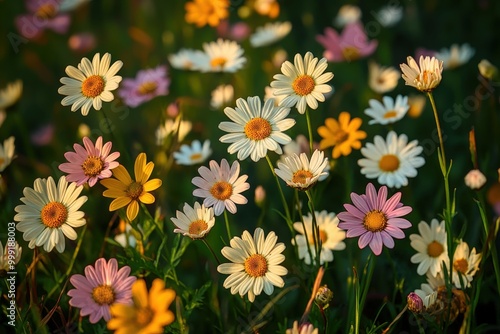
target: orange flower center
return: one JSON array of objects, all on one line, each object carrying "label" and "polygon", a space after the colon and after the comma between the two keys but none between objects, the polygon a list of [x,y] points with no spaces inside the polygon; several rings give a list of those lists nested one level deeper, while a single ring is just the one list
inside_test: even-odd
[{"label": "orange flower center", "polygon": [[227,60],[226,58],[222,57],[215,57],[210,60],[210,64],[212,68],[222,67],[226,64]]},{"label": "orange flower center", "polygon": [[307,75],[300,75],[294,80],[292,84],[292,88],[297,95],[304,96],[309,94],[314,90],[315,86],[315,82],[313,78],[311,76]]},{"label": "orange flower center", "polygon": [[127,195],[134,200],[137,200],[139,197],[143,192],[143,185],[139,182],[133,181],[128,187],[126,191]]},{"label": "orange flower center", "polygon": [[372,210],[366,214],[363,220],[363,224],[366,230],[367,230],[371,232],[378,232],[384,230],[387,225],[387,219],[386,215],[382,212],[378,210]]},{"label": "orange flower center", "polygon": [[392,118],[397,116],[397,112],[394,110],[389,110],[391,111],[388,111],[384,114],[383,118],[388,119],[388,118]]},{"label": "orange flower center", "polygon": [[292,177],[292,182],[294,183],[305,184],[307,181],[307,179],[311,179],[314,175],[310,171],[304,170],[299,170],[295,172]]},{"label": "orange flower center", "polygon": [[150,82],[145,82],[140,85],[137,90],[137,93],[140,95],[145,95],[150,94],[155,92],[158,86],[156,82],[152,81],[148,81]]},{"label": "orange flower center", "polygon": [[341,129],[338,129],[332,136],[336,146],[346,141],[349,137],[349,133],[346,132]]},{"label": "orange flower center", "polygon": [[[319,239],[320,239],[322,244],[323,244],[327,241],[328,237],[328,235],[325,231],[320,229],[319,232]],[[309,244],[314,244],[314,239],[311,231],[311,233],[308,234]]]},{"label": "orange flower center", "polygon": [[244,265],[245,271],[249,276],[256,277],[260,277],[265,275],[267,271],[268,267],[268,265],[267,261],[264,256],[263,256],[259,254],[253,254],[245,260]]},{"label": "orange flower center", "polygon": [[360,58],[360,54],[359,50],[355,47],[351,46],[349,46],[342,49],[343,58],[349,61],[356,60]]},{"label": "orange flower center", "polygon": [[244,128],[245,135],[251,140],[258,141],[269,137],[272,133],[272,129],[271,125],[268,120],[258,117],[252,119],[248,121]]},{"label": "orange flower center", "polygon": [[41,213],[41,220],[44,225],[50,228],[57,228],[61,226],[61,225],[65,223],[68,217],[68,211],[65,205],[61,203],[57,202],[49,202],[42,208]]},{"label": "orange flower center", "polygon": [[90,98],[94,98],[98,96],[103,92],[105,87],[105,83],[104,79],[100,76],[98,75],[92,75],[84,80],[82,84],[82,93],[85,97]]},{"label": "orange flower center", "polygon": [[195,153],[191,155],[190,158],[191,161],[197,161],[202,158],[202,154],[200,153]]},{"label": "orange flower center", "polygon": [[42,5],[41,5],[36,11],[34,15],[39,18],[41,19],[45,19],[46,20],[54,18],[57,14],[57,9],[53,4],[47,3]]},{"label": "orange flower center", "polygon": [[107,285],[99,285],[92,290],[92,299],[99,305],[111,305],[115,300],[115,294],[111,286]]},{"label": "orange flower center", "polygon": [[466,259],[462,258],[455,261],[454,261],[453,265],[455,270],[465,275],[467,273],[468,269],[468,262]]},{"label": "orange flower center", "polygon": [[97,175],[103,170],[104,164],[100,157],[90,156],[83,162],[82,167],[83,171],[86,176],[93,177]]},{"label": "orange flower center", "polygon": [[142,308],[136,310],[136,321],[140,328],[143,328],[150,324],[153,318],[153,312],[148,308]]},{"label": "orange flower center", "polygon": [[189,226],[188,233],[194,235],[198,235],[202,232],[207,230],[208,229],[208,225],[204,220],[198,219],[200,220],[193,221]]},{"label": "orange flower center", "polygon": [[225,181],[218,181],[210,188],[210,192],[213,197],[219,200],[225,200],[230,198],[233,192],[233,188],[231,184]]},{"label": "orange flower center", "polygon": [[382,157],[379,162],[379,167],[382,171],[387,172],[392,172],[398,169],[400,165],[400,161],[398,157],[392,154],[387,154],[383,156]]},{"label": "orange flower center", "polygon": [[440,256],[444,251],[444,248],[442,244],[434,240],[427,246],[427,252],[430,257],[436,258]]}]

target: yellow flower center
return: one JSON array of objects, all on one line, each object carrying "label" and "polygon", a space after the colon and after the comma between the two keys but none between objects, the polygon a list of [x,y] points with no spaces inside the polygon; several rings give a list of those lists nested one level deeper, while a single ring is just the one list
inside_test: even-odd
[{"label": "yellow flower center", "polygon": [[155,92],[158,86],[156,82],[152,81],[148,81],[150,82],[145,82],[140,85],[137,90],[137,93],[140,95],[146,95]]},{"label": "yellow flower center", "polygon": [[230,198],[233,192],[233,188],[231,184],[225,181],[218,181],[210,188],[210,192],[213,197],[219,200],[225,200]]},{"label": "yellow flower center", "polygon": [[215,57],[210,60],[210,64],[212,68],[222,67],[226,64],[227,60],[226,58],[222,57]]},{"label": "yellow flower center", "polygon": [[352,46],[349,46],[342,49],[343,58],[349,61],[354,60],[356,60],[360,58],[360,53],[358,49],[356,47]]},{"label": "yellow flower center", "polygon": [[143,328],[150,324],[153,318],[153,312],[148,308],[142,308],[136,310],[136,321],[140,328]]},{"label": "yellow flower center", "polygon": [[383,118],[388,119],[388,118],[392,118],[396,116],[397,116],[397,112],[394,110],[389,110],[391,111],[387,111],[384,115]]},{"label": "yellow flower center", "polygon": [[191,155],[190,158],[191,161],[197,161],[202,158],[202,154],[200,153],[195,153]]},{"label": "yellow flower center", "polygon": [[366,214],[363,220],[363,224],[366,230],[367,230],[371,232],[378,232],[384,230],[387,225],[387,219],[386,215],[382,212],[378,210],[372,210]]},{"label": "yellow flower center", "polygon": [[244,128],[245,135],[251,140],[258,141],[267,138],[271,135],[272,131],[271,125],[269,121],[263,118],[258,117],[252,119],[248,121]]},{"label": "yellow flower center", "polygon": [[313,78],[311,76],[307,75],[300,75],[294,80],[292,84],[292,88],[297,95],[304,96],[309,94],[314,90],[315,86],[315,82]]},{"label": "yellow flower center", "polygon": [[90,98],[94,98],[98,96],[103,92],[105,87],[105,83],[104,79],[100,76],[98,75],[92,75],[84,80],[82,84],[82,93],[85,97]]},{"label": "yellow flower center", "polygon": [[346,132],[341,129],[338,129],[332,136],[336,146],[346,141],[349,137],[349,133]]},{"label": "yellow flower center", "polygon": [[93,177],[97,175],[103,170],[104,164],[100,157],[90,156],[83,162],[82,167],[83,171],[86,176]]},{"label": "yellow flower center", "polygon": [[57,13],[57,9],[54,5],[49,3],[44,3],[46,4],[41,5],[36,11],[34,15],[39,18],[47,20],[55,17]]},{"label": "yellow flower center", "polygon": [[[320,229],[319,232],[319,239],[320,239],[322,244],[323,244],[327,241],[328,237],[328,235],[325,231]],[[312,232],[308,234],[308,239],[310,245],[314,244],[314,237],[312,236]]]},{"label": "yellow flower center", "polygon": [[184,60],[183,66],[185,69],[189,69],[192,68],[193,64],[191,61],[186,60],[185,62]]},{"label": "yellow flower center", "polygon": [[382,157],[379,162],[379,167],[382,171],[387,172],[392,172],[398,169],[400,165],[400,161],[398,157],[392,154],[387,154],[383,156]]},{"label": "yellow flower center", "polygon": [[468,269],[468,262],[466,259],[462,258],[455,261],[454,261],[453,265],[455,270],[465,275],[467,273]]},{"label": "yellow flower center", "polygon": [[244,265],[245,271],[249,276],[256,277],[260,277],[265,275],[267,271],[268,267],[268,265],[267,261],[264,256],[263,256],[259,254],[253,254],[245,260]]},{"label": "yellow flower center", "polygon": [[436,258],[440,256],[444,251],[444,248],[442,244],[434,240],[430,243],[429,244],[427,248],[427,252],[430,257]]},{"label": "yellow flower center", "polygon": [[134,200],[138,200],[137,199],[143,192],[143,186],[141,183],[133,181],[128,187],[126,191],[127,195]]},{"label": "yellow flower center", "polygon": [[311,178],[315,175],[309,171],[305,170],[299,170],[295,172],[292,177],[292,182],[295,183],[304,184],[306,183],[308,178],[310,179]]},{"label": "yellow flower center", "polygon": [[92,299],[99,305],[111,305],[115,300],[115,294],[111,286],[107,285],[99,285],[92,290]]},{"label": "yellow flower center", "polygon": [[65,205],[61,203],[57,202],[48,202],[42,209],[40,214],[42,223],[46,226],[50,228],[57,228],[61,226],[61,225],[65,223],[68,217],[68,211]]},{"label": "yellow flower center", "polygon": [[188,233],[194,235],[198,235],[202,232],[208,229],[208,225],[204,220],[198,219],[200,220],[193,221],[189,226]]}]

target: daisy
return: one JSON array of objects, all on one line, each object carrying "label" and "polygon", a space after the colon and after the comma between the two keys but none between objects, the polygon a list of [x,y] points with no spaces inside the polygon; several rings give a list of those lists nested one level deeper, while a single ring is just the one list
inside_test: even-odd
[{"label": "daisy", "polygon": [[122,61],[116,61],[110,68],[111,56],[108,52],[101,59],[99,53],[95,54],[91,64],[90,60],[84,57],[78,67],[67,66],[65,72],[70,77],[64,77],[59,80],[63,85],[58,90],[58,94],[67,95],[60,103],[64,106],[71,105],[71,111],[75,111],[81,108],[82,115],[86,116],[89,112],[91,106],[96,110],[100,110],[102,106],[102,102],[111,102],[114,98],[112,91],[116,89],[123,78],[116,75],[123,65]]},{"label": "daisy", "polygon": [[232,143],[228,148],[228,154],[237,153],[238,160],[243,160],[250,156],[253,161],[257,161],[266,156],[268,150],[281,154],[282,150],[280,144],[284,145],[290,142],[291,138],[282,132],[295,125],[295,120],[287,117],[291,109],[282,107],[276,107],[272,99],[267,100],[262,107],[260,98],[257,96],[246,98],[246,100],[242,98],[236,99],[236,108],[226,107],[223,112],[234,122],[220,122],[219,129],[229,133],[222,136],[219,140],[224,143]]},{"label": "daisy", "polygon": [[411,241],[411,245],[418,253],[412,256],[410,260],[412,263],[419,264],[417,268],[417,272],[419,275],[423,275],[430,271],[431,276],[436,276],[442,272],[444,261],[448,267],[449,259],[447,245],[447,235],[444,221],[438,222],[437,218],[432,220],[430,225],[424,221],[419,223],[418,227],[420,234],[411,234],[409,237]]},{"label": "daisy", "polygon": [[275,106],[279,106],[279,105],[285,96],[285,95],[276,96],[274,95],[275,89],[270,86],[266,86],[265,89],[264,102],[268,100],[269,99],[274,99],[274,102]]},{"label": "daisy", "polygon": [[181,146],[179,151],[173,153],[175,161],[178,165],[192,165],[202,163],[212,154],[212,150],[210,146],[210,140],[205,140],[202,146],[199,140],[195,140],[189,145],[185,144]]},{"label": "daisy", "polygon": [[217,27],[222,20],[228,18],[229,14],[229,0],[193,0],[185,4],[186,15],[185,16],[185,20],[187,23],[194,24],[198,27],[202,27],[208,25],[212,27]]},{"label": "daisy", "polygon": [[453,69],[458,67],[468,62],[472,58],[475,53],[475,49],[470,46],[470,45],[466,43],[460,46],[458,44],[454,44],[448,49],[444,48],[435,54],[435,57],[443,61],[443,69]]},{"label": "daisy", "polygon": [[179,116],[174,119],[167,119],[164,123],[159,125],[155,132],[157,145],[163,145],[169,135],[177,135],[177,141],[182,142],[187,135],[191,132],[192,127],[192,123],[190,121],[182,120]]},{"label": "daisy", "polygon": [[378,46],[378,42],[374,40],[368,42],[366,33],[361,22],[357,21],[352,23],[347,24],[340,35],[333,29],[329,27],[325,28],[324,35],[317,35],[316,39],[325,49],[323,56],[330,62],[354,61],[368,56],[372,54]]},{"label": "daisy", "polygon": [[354,23],[360,21],[362,14],[360,9],[358,6],[346,4],[341,6],[335,18],[334,19],[334,24],[339,27],[343,27],[348,24]]},{"label": "daisy", "polygon": [[370,99],[369,102],[370,108],[365,109],[364,113],[369,116],[373,118],[373,119],[369,121],[369,124],[382,124],[384,125],[396,122],[397,121],[404,117],[409,108],[407,96],[398,95],[395,100],[389,96],[383,96],[383,104],[376,99]]},{"label": "daisy", "polygon": [[275,169],[276,175],[286,182],[288,186],[301,190],[307,190],[314,185],[317,181],[325,179],[329,175],[328,162],[328,158],[324,158],[324,153],[318,150],[315,150],[312,155],[310,161],[305,153],[301,153],[300,155],[295,154],[285,158],[283,163],[278,161],[277,166],[279,167]]},{"label": "daisy", "polygon": [[212,207],[206,208],[203,204],[201,205],[196,201],[192,207],[185,203],[183,208],[183,212],[176,210],[176,218],[172,217],[171,220],[177,227],[174,231],[174,233],[180,233],[193,239],[200,239],[204,238],[215,224],[214,211]]},{"label": "daisy", "polygon": [[453,258],[453,271],[452,276],[453,284],[459,289],[464,289],[470,286],[474,276],[479,269],[479,265],[482,257],[481,253],[476,253],[476,249],[469,250],[468,244],[464,241],[460,241],[458,245],[455,250]]},{"label": "daisy", "polygon": [[[332,250],[336,250],[339,251],[345,249],[346,245],[343,241],[345,238],[345,231],[338,228],[339,221],[335,214],[324,210],[320,212],[316,211],[315,214],[317,227],[318,227],[321,244],[320,261],[320,265],[322,265],[326,262],[331,262],[334,258]],[[292,245],[297,241],[299,259],[304,259],[304,261],[308,266],[312,263],[310,254],[312,256],[314,261],[316,257],[316,252],[313,235],[313,218],[310,212],[307,216],[303,216],[303,222],[295,222],[293,225],[294,229],[299,233],[292,241]]]},{"label": "daisy", "polygon": [[213,160],[209,162],[210,169],[204,166],[200,167],[198,171],[201,177],[197,176],[192,179],[192,183],[199,188],[193,191],[193,195],[199,197],[204,198],[203,204],[207,207],[213,207],[215,216],[221,215],[225,209],[234,214],[238,211],[235,204],[247,204],[247,199],[239,193],[249,189],[250,185],[246,182],[248,175],[239,176],[240,168],[238,161],[234,161],[230,168],[226,159],[222,159],[220,166]]},{"label": "daisy", "polygon": [[74,183],[68,183],[64,175],[59,180],[57,185],[52,177],[45,179],[38,178],[34,182],[34,188],[25,187],[23,191],[24,197],[20,198],[24,204],[15,207],[16,214],[13,219],[18,222],[16,226],[17,230],[24,233],[22,238],[26,241],[29,241],[28,247],[32,250],[35,246],[39,247],[43,245],[45,251],[50,252],[55,247],[60,254],[65,250],[65,240],[64,236],[71,240],[75,240],[77,236],[74,228],[83,226],[87,223],[84,217],[84,212],[78,210],[87,200],[87,196],[79,196],[84,187],[78,186]]},{"label": "daisy", "polygon": [[250,36],[250,43],[252,47],[260,47],[269,45],[280,40],[286,36],[291,31],[292,27],[291,23],[287,21],[283,22],[278,22],[268,23],[263,26],[256,28],[256,32]]},{"label": "daisy", "polygon": [[398,192],[387,200],[387,187],[382,186],[378,192],[372,184],[368,183],[366,187],[366,194],[359,195],[351,192],[351,199],[354,205],[348,204],[343,204],[346,211],[337,214],[340,221],[339,227],[347,231],[346,236],[348,238],[359,236],[358,246],[362,249],[369,245],[373,253],[377,256],[381,254],[383,245],[389,248],[394,248],[394,239],[403,239],[405,236],[402,230],[411,226],[411,224],[408,220],[401,217],[411,212],[412,208],[408,206],[404,206],[400,201],[402,193]]},{"label": "daisy", "polygon": [[375,92],[379,94],[383,94],[391,91],[395,89],[402,74],[395,68],[391,66],[387,67],[380,66],[380,65],[373,61],[369,61],[369,79],[368,83],[370,88]]},{"label": "daisy", "polygon": [[294,321],[293,323],[293,327],[291,329],[287,329],[285,333],[286,334],[317,334],[319,333],[319,329],[314,327],[312,324],[308,323],[304,323],[299,326],[298,321]]},{"label": "daisy", "polygon": [[223,284],[224,288],[230,289],[232,295],[238,293],[242,298],[246,293],[250,302],[254,302],[255,296],[260,295],[263,290],[268,296],[274,292],[274,286],[282,288],[285,285],[284,280],[279,276],[283,276],[288,273],[287,269],[279,264],[285,260],[285,256],[282,253],[286,247],[283,243],[277,243],[278,238],[272,230],[265,238],[264,231],[260,228],[256,228],[253,237],[248,231],[244,231],[241,237],[233,237],[230,242],[230,246],[224,247],[220,252],[232,263],[223,263],[217,267],[218,272],[222,274],[229,274]]},{"label": "daisy", "polygon": [[173,68],[184,70],[199,70],[201,66],[202,62],[204,58],[204,53],[199,50],[188,49],[182,48],[177,53],[168,55],[168,59],[170,64]]},{"label": "daisy", "polygon": [[107,263],[105,258],[100,258],[96,261],[94,266],[90,265],[85,267],[85,275],[76,274],[71,276],[70,281],[75,288],[67,292],[70,297],[69,304],[74,307],[80,308],[80,316],[83,317],[89,315],[89,321],[94,324],[103,318],[106,322],[110,320],[111,316],[110,311],[110,306],[114,304],[119,304],[132,305],[132,298],[131,287],[136,280],[136,276],[129,276],[131,269],[128,265],[118,269],[118,261],[112,257]]},{"label": "daisy", "polygon": [[20,261],[22,252],[22,247],[20,247],[16,240],[8,240],[6,243],[4,249],[2,242],[0,241],[0,276],[5,277],[1,273],[3,271],[7,272],[15,270],[15,265]]},{"label": "daisy", "polygon": [[253,0],[253,5],[256,12],[260,15],[267,16],[272,19],[277,18],[280,12],[280,8],[279,4],[277,0],[255,0],[254,2]]},{"label": "daisy", "polygon": [[384,27],[391,27],[398,23],[402,19],[403,15],[403,10],[402,6],[387,5],[382,8],[374,14],[375,19]]},{"label": "daisy", "polygon": [[164,327],[174,322],[175,318],[174,313],[168,309],[176,298],[176,294],[174,290],[165,288],[165,282],[161,279],[157,278],[153,280],[150,291],[148,292],[144,279],[137,279],[132,286],[132,294],[133,304],[131,305],[114,303],[110,308],[111,318],[107,323],[107,328],[116,334],[139,333],[137,334],[156,333],[164,333]]},{"label": "daisy", "polygon": [[275,89],[275,96],[285,95],[279,106],[288,107],[297,107],[299,113],[304,114],[306,109],[306,105],[313,109],[318,109],[318,102],[325,102],[325,95],[331,91],[332,87],[326,83],[332,79],[334,75],[330,72],[323,73],[328,67],[327,60],[323,58],[318,62],[318,58],[315,58],[311,52],[307,52],[303,58],[300,54],[296,54],[294,58],[294,64],[288,61],[284,62],[281,67],[282,74],[277,74],[272,77],[276,80],[271,82],[270,86]]},{"label": "daisy", "polygon": [[208,43],[203,43],[204,55],[204,60],[202,61],[200,70],[203,72],[226,72],[233,73],[239,70],[243,67],[247,60],[243,55],[244,51],[238,43],[234,41],[226,40],[219,38],[217,41]]},{"label": "daisy", "polygon": [[210,104],[212,108],[217,109],[218,109],[224,106],[233,100],[234,94],[234,89],[232,85],[219,85],[216,89],[212,91],[211,96],[211,100]]},{"label": "daisy", "polygon": [[419,63],[418,65],[412,56],[407,56],[407,64],[401,64],[400,67],[402,71],[402,77],[405,81],[406,85],[412,86],[423,92],[430,92],[439,85],[442,78],[443,63],[444,62],[433,57],[425,56],[427,57],[420,56]]},{"label": "daisy", "polygon": [[23,89],[23,83],[20,79],[8,84],[5,88],[0,90],[0,110],[5,110],[16,103],[20,99]]},{"label": "daisy", "polygon": [[160,187],[163,182],[157,178],[149,180],[154,167],[154,163],[149,161],[146,165],[146,153],[140,153],[136,158],[134,166],[135,182],[130,176],[124,166],[120,165],[112,170],[114,178],[103,179],[99,182],[108,189],[103,192],[103,197],[114,198],[109,207],[109,211],[114,211],[127,206],[126,214],[129,221],[133,221],[137,217],[139,210],[139,203],[150,204],[154,203],[155,198],[150,192]]},{"label": "daisy", "polygon": [[360,150],[364,158],[358,160],[358,164],[361,168],[361,173],[365,175],[368,179],[377,179],[378,183],[391,187],[398,188],[408,185],[408,179],[417,176],[417,169],[425,164],[425,158],[418,156],[423,150],[422,146],[418,146],[418,141],[414,140],[408,143],[408,137],[404,134],[398,136],[394,131],[390,131],[385,141],[383,137],[376,135],[374,138],[374,143],[368,143]]},{"label": "daisy", "polygon": [[76,182],[78,186],[88,183],[91,188],[96,184],[98,180],[108,178],[112,176],[111,170],[117,167],[120,164],[115,160],[120,156],[119,152],[110,153],[112,145],[111,141],[104,144],[101,136],[99,136],[94,144],[87,136],[83,138],[84,147],[76,142],[73,146],[75,152],[66,152],[64,155],[68,162],[60,164],[58,168],[63,172],[68,173],[67,178],[67,182]]},{"label": "daisy", "polygon": [[10,138],[5,139],[3,145],[0,144],[0,173],[4,171],[11,163],[12,161],[15,157],[15,143],[14,145],[15,137],[13,136],[8,137]]},{"label": "daisy", "polygon": [[356,117],[351,120],[351,115],[347,112],[341,112],[338,121],[332,118],[326,118],[324,126],[320,126],[317,130],[319,135],[323,138],[320,142],[320,149],[323,150],[333,145],[332,156],[335,160],[342,155],[347,156],[352,153],[352,149],[361,149],[361,140],[366,138],[367,133],[359,129],[362,123],[361,118]]},{"label": "daisy", "polygon": [[140,70],[137,74],[136,78],[134,79],[127,78],[122,81],[122,88],[117,92],[127,106],[136,107],[143,103],[148,101],[157,96],[167,95],[170,81],[167,77],[167,71],[166,66],[159,66],[152,69]]}]

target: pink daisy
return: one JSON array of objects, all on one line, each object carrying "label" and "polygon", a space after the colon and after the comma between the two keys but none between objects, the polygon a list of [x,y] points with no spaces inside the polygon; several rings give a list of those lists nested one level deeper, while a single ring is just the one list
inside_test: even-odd
[{"label": "pink daisy", "polygon": [[71,297],[69,304],[74,307],[80,308],[80,315],[85,316],[90,315],[89,320],[92,323],[97,323],[102,317],[107,322],[111,317],[109,307],[114,304],[125,304],[132,305],[132,294],[131,289],[132,285],[136,280],[136,276],[129,276],[131,269],[129,266],[125,266],[118,270],[118,265],[117,260],[112,257],[107,264],[105,258],[100,258],[95,262],[95,266],[89,265],[85,267],[85,276],[77,274],[71,276],[70,281],[76,289],[69,290],[67,294]]},{"label": "pink daisy", "polygon": [[98,180],[108,178],[112,176],[111,170],[117,167],[119,164],[116,160],[120,155],[119,151],[109,154],[113,143],[109,142],[103,145],[102,136],[97,138],[95,145],[87,136],[83,138],[84,147],[79,144],[73,144],[75,152],[66,152],[64,155],[68,162],[59,165],[60,170],[68,174],[66,178],[68,182],[76,182],[78,186],[88,182],[90,187],[94,186]]},{"label": "pink daisy", "polygon": [[361,23],[359,22],[347,24],[340,35],[333,29],[329,27],[325,28],[324,35],[318,35],[316,39],[325,49],[323,55],[329,62],[353,61],[370,55],[374,52],[378,45],[377,40],[367,41],[367,36]]},{"label": "pink daisy", "polygon": [[143,103],[148,101],[157,96],[167,95],[170,81],[166,76],[167,72],[166,66],[159,66],[153,69],[140,70],[137,74],[136,78],[134,79],[127,78],[122,81],[121,88],[118,93],[123,100],[125,104],[131,107],[136,107]]},{"label": "pink daisy", "polygon": [[26,0],[26,6],[28,13],[16,17],[15,22],[17,28],[21,35],[27,38],[33,38],[37,37],[46,29],[50,29],[59,34],[65,34],[68,30],[71,20],[69,14],[60,12],[58,1],[48,0]]},{"label": "pink daisy", "polygon": [[234,161],[230,168],[226,159],[222,159],[220,167],[215,160],[209,162],[210,169],[204,166],[200,167],[198,171],[202,177],[194,177],[191,182],[200,188],[193,190],[193,195],[198,197],[205,198],[203,204],[207,207],[214,207],[214,215],[218,216],[223,213],[225,209],[234,214],[237,210],[235,204],[247,204],[247,199],[240,193],[250,188],[246,181],[248,177],[247,175],[239,176],[240,168],[238,161]]},{"label": "pink daisy", "polygon": [[344,208],[348,211],[339,213],[338,217],[340,221],[339,228],[346,230],[346,237],[355,237],[359,236],[358,245],[361,249],[369,245],[375,255],[380,255],[384,244],[387,248],[394,248],[394,239],[401,239],[405,237],[404,233],[401,229],[410,227],[411,223],[407,220],[401,217],[411,212],[412,208],[408,206],[404,206],[400,201],[402,193],[398,192],[387,200],[387,186],[382,186],[379,191],[378,194],[373,184],[369,183],[366,187],[366,194],[359,195],[351,192],[351,199],[354,205],[348,204],[344,204]]}]

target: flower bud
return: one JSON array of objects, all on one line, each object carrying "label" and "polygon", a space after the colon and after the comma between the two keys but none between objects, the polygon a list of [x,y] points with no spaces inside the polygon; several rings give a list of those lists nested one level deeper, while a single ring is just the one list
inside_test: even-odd
[{"label": "flower bud", "polygon": [[324,285],[320,287],[319,287],[317,292],[316,294],[315,301],[318,306],[324,309],[328,307],[330,302],[333,298],[333,292],[326,286],[328,285]]},{"label": "flower bud", "polygon": [[411,292],[407,297],[407,305],[409,310],[415,313],[420,313],[423,311],[424,307],[423,302],[419,295],[414,292]]},{"label": "flower bud", "polygon": [[498,73],[498,69],[486,59],[482,59],[478,65],[479,71],[482,76],[487,79],[492,80]]},{"label": "flower bud", "polygon": [[254,199],[257,206],[261,207],[263,204],[266,198],[266,192],[264,188],[260,185],[255,189],[255,195]]},{"label": "flower bud", "polygon": [[486,178],[482,172],[477,169],[473,169],[466,175],[464,180],[466,185],[470,188],[474,190],[477,190],[483,187],[483,186],[486,182]]}]

